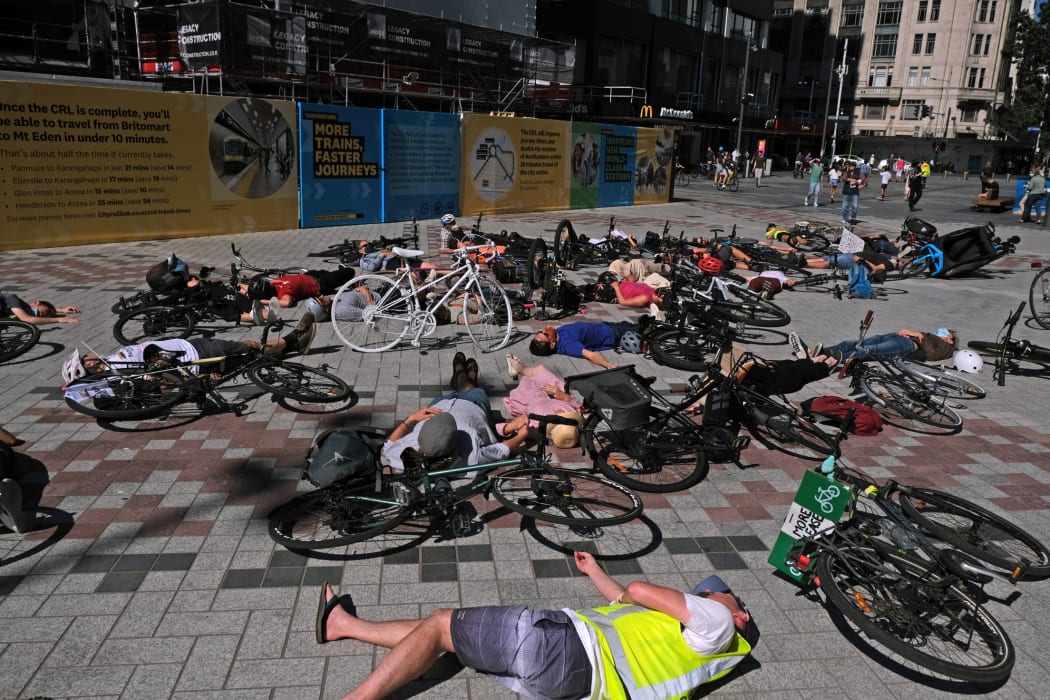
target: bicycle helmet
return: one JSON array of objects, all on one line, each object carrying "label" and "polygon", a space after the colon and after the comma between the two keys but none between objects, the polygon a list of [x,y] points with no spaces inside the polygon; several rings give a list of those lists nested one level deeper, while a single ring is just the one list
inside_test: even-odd
[{"label": "bicycle helmet", "polygon": [[957,370],[968,373],[979,373],[983,366],[983,360],[976,352],[967,349],[956,351],[953,355],[953,365]]},{"label": "bicycle helmet", "polygon": [[643,352],[643,340],[640,334],[632,329],[624,333],[619,342],[619,349],[624,352],[637,354]]},{"label": "bicycle helmet", "polygon": [[611,284],[615,282],[619,281],[620,278],[614,273],[610,271],[605,271],[600,274],[597,280],[597,284]]},{"label": "bicycle helmet", "polygon": [[451,213],[447,213],[442,216],[440,220],[442,225],[449,225],[455,223],[455,217]]},{"label": "bicycle helmet", "polygon": [[323,322],[328,320],[328,314],[325,308],[317,298],[311,298],[304,302],[304,312],[308,312],[313,315],[315,322]]},{"label": "bicycle helmet", "polygon": [[65,384],[69,384],[78,379],[87,375],[87,371],[82,361],[79,351],[75,348],[64,361],[62,369],[62,377]]},{"label": "bicycle helmet", "polygon": [[248,296],[252,299],[268,299],[276,295],[274,288],[266,277],[262,275],[257,275],[250,280],[248,287]]},{"label": "bicycle helmet", "polygon": [[721,272],[724,266],[721,260],[715,257],[709,256],[701,259],[698,264],[700,270],[707,274],[713,275]]}]

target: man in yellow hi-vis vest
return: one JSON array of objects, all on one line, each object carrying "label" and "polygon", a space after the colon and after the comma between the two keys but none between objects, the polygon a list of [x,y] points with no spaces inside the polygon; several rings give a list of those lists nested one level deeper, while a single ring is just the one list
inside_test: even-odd
[{"label": "man in yellow hi-vis vest", "polygon": [[363,683],[343,699],[381,698],[425,672],[444,653],[454,653],[463,664],[484,673],[526,697],[560,699],[577,698],[651,700],[687,697],[692,688],[725,675],[751,651],[758,639],[758,629],[741,600],[716,576],[707,577],[691,594],[638,580],[624,587],[607,575],[589,553],[575,552],[575,563],[609,602],[608,606],[582,610],[531,610],[522,605],[434,610],[426,619],[369,622],[350,613],[327,583],[323,585],[318,603],[315,632],[318,643],[350,638],[391,649]]}]

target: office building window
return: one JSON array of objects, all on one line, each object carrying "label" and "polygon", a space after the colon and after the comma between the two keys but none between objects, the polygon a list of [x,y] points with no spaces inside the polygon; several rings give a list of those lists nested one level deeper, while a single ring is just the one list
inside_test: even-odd
[{"label": "office building window", "polygon": [[893,70],[893,66],[874,66],[869,69],[868,84],[869,87],[888,87],[892,86]]},{"label": "office building window", "polygon": [[931,21],[939,21],[939,14],[940,10],[941,0],[932,0],[930,8],[929,19]]},{"label": "office building window", "polygon": [[921,119],[922,107],[926,103],[922,100],[902,100],[900,110],[900,120],[917,120]]},{"label": "office building window", "polygon": [[871,58],[875,59],[883,59],[894,58],[896,55],[896,48],[898,36],[895,32],[894,34],[877,34],[873,37]]},{"label": "office building window", "polygon": [[924,34],[915,34],[913,37],[913,43],[912,54],[920,54],[922,50]]},{"label": "office building window", "polygon": [[978,119],[979,110],[975,108],[969,107],[960,109],[960,116],[959,120],[964,123],[976,123]]},{"label": "office building window", "polygon": [[908,68],[908,75],[906,85],[908,87],[918,87],[918,82],[919,68],[913,66]]},{"label": "office building window", "polygon": [[841,11],[841,18],[840,27],[861,27],[863,23],[864,9],[864,3],[859,4],[843,4]]},{"label": "office building window", "polygon": [[693,69],[696,63],[695,57],[668,49],[664,48],[656,51],[656,73],[654,83],[654,87],[657,92],[668,94],[683,92],[695,92]]},{"label": "office building window", "polygon": [[598,55],[598,63],[596,77],[599,84],[606,85],[631,86],[644,86],[645,48],[643,44],[615,37],[603,36],[599,38]]},{"label": "office building window", "polygon": [[885,103],[878,103],[872,104],[864,104],[862,117],[865,119],[882,120],[886,119],[886,115],[888,107]]},{"label": "office building window", "polygon": [[936,34],[932,33],[928,33],[926,36],[925,50],[925,54],[930,55],[934,53],[936,41]]},{"label": "office building window", "polygon": [[899,25],[902,12],[902,6],[903,4],[901,0],[882,0],[878,6],[876,18],[876,25]]},{"label": "office building window", "polygon": [[994,22],[997,8],[997,0],[979,0],[977,7],[977,22]]},{"label": "office building window", "polygon": [[920,73],[920,87],[925,87],[929,85],[931,74],[931,66],[922,66]]},{"label": "office building window", "polygon": [[927,17],[928,7],[929,3],[928,0],[920,0],[918,6],[917,21],[922,22],[926,21]]}]

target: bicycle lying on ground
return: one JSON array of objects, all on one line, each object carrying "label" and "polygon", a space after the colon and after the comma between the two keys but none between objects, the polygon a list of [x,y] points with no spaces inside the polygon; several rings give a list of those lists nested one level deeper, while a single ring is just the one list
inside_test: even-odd
[{"label": "bicycle lying on ground", "polygon": [[[892,481],[881,484],[829,457],[821,467],[826,477],[808,473],[805,478],[817,483],[811,495],[804,497],[805,481],[780,532],[797,541],[781,562],[775,559],[783,549],[776,547],[769,561],[804,586],[820,586],[828,604],[838,609],[857,630],[895,654],[936,673],[972,682],[995,683],[1008,677],[1015,660],[1013,644],[1002,627],[983,606],[974,590],[993,580],[1012,582],[1050,578],[1050,550],[1019,526],[960,497],[928,488],[908,486]],[[829,518],[845,499],[846,519],[837,524]]]},{"label": "bicycle lying on ground", "polygon": [[1005,385],[1005,377],[1008,372],[1019,374],[1025,373],[1042,375],[1050,372],[1050,348],[1036,345],[1027,340],[1018,340],[1011,337],[1025,307],[1025,303],[1021,302],[1017,309],[1009,314],[995,342],[983,341],[969,341],[968,347],[983,355],[995,358],[993,377],[1000,387]]},{"label": "bicycle lying on ground", "polygon": [[[840,371],[839,377],[851,376],[851,392],[862,393],[876,405],[906,419],[955,432],[961,429],[964,419],[946,402],[950,398],[979,398],[984,395],[984,390],[964,378],[893,358],[864,352],[863,356],[847,361]],[[857,347],[858,351],[876,314],[869,310],[861,323]]]},{"label": "bicycle lying on ground", "polygon": [[[439,325],[436,313],[440,307],[458,304],[462,306],[461,320],[471,340],[484,353],[500,349],[509,341],[513,326],[511,305],[506,293],[498,283],[483,276],[478,262],[471,257],[472,253],[487,246],[467,246],[453,250],[453,268],[440,274],[435,268],[433,278],[423,283],[416,279],[425,269],[409,267],[408,261],[423,258],[423,251],[394,248],[393,253],[403,260],[392,278],[378,275],[361,275],[343,285],[333,299],[333,326],[337,335],[351,349],[361,352],[381,352],[392,348],[407,337],[413,347],[418,347],[422,337],[431,335]],[[357,321],[340,317],[341,298],[345,300],[352,294],[366,294],[366,302]],[[426,300],[431,291],[434,298]]]},{"label": "bicycle lying on ground", "polygon": [[0,319],[0,362],[5,362],[23,354],[35,345],[39,339],[40,331],[35,325],[15,319]]},{"label": "bicycle lying on ground", "polygon": [[558,264],[568,269],[574,269],[581,265],[607,265],[614,260],[630,253],[630,244],[626,239],[612,234],[615,229],[615,217],[610,217],[608,233],[603,237],[595,241],[575,232],[573,225],[569,220],[561,220],[555,230],[553,251]]},{"label": "bicycle lying on ground", "polygon": [[[108,370],[81,378],[65,387],[65,402],[75,411],[103,420],[141,420],[167,415],[173,408],[185,402],[195,403],[202,411],[212,406],[220,410],[231,410],[239,416],[242,412],[240,404],[231,404],[217,391],[219,387],[237,377],[245,377],[262,390],[272,394],[275,401],[290,408],[289,402],[295,402],[295,410],[301,409],[300,405],[327,405],[345,401],[353,395],[350,387],[336,376],[324,370],[287,361],[276,355],[266,355],[260,347],[229,355],[185,361],[162,351],[160,363],[126,363],[118,366],[114,363]],[[280,328],[279,323],[265,327],[261,343],[265,347],[268,331]]]},{"label": "bicycle lying on ground", "polygon": [[1029,302],[1034,322],[1042,328],[1050,330],[1050,267],[1042,267],[1042,262],[1032,263],[1032,268],[1041,268],[1031,282],[1029,292]]},{"label": "bicycle lying on ground", "polygon": [[123,345],[131,345],[151,340],[180,339],[189,338],[200,324],[221,323],[237,327],[239,314],[230,300],[235,296],[237,282],[242,281],[241,273],[247,271],[269,276],[305,273],[305,268],[265,268],[254,265],[245,260],[237,246],[231,243],[231,249],[236,261],[231,265],[229,282],[224,284],[205,281],[212,269],[203,267],[199,282],[193,286],[184,285],[162,292],[151,290],[138,292],[132,296],[120,298],[112,309],[119,315],[113,327],[114,338]]},{"label": "bicycle lying on ground", "polygon": [[308,257],[317,257],[329,259],[347,266],[358,264],[365,253],[389,248],[396,246],[419,247],[419,237],[418,224],[413,216],[411,223],[411,235],[392,238],[387,238],[381,235],[378,240],[373,241],[344,239],[342,243],[333,244],[322,250],[308,253]]},{"label": "bicycle lying on ground", "polygon": [[[681,401],[672,401],[651,389],[652,380],[639,376],[632,365],[566,378],[566,388],[580,393],[591,412],[581,429],[581,441],[596,468],[611,479],[639,491],[671,492],[689,488],[707,477],[709,460],[736,461],[751,439],[738,433],[741,427],[766,444],[776,443],[782,451],[793,453],[798,446],[824,454],[835,445],[832,437],[797,411],[785,398],[768,396],[735,380],[738,369],[753,358],[745,353],[728,377],[722,374],[717,360],[709,365],[704,376],[691,376]],[[691,415],[701,401],[705,402],[705,421],[697,423]]]},{"label": "bicycle lying on ground", "polygon": [[734,321],[761,327],[778,327],[790,324],[789,314],[774,303],[748,288],[746,284],[731,274],[709,275],[683,259],[678,261],[672,269],[672,286],[665,296],[665,306],[669,295],[675,298],[674,303],[687,304],[692,303],[718,310],[719,314]]},{"label": "bicycle lying on ground", "polygon": [[[596,475],[551,467],[544,437],[534,450],[524,452],[520,457],[478,465],[424,468],[421,464],[407,464],[405,474],[386,474],[360,481],[336,483],[296,497],[269,514],[269,533],[274,541],[292,550],[310,550],[340,546],[377,538],[411,521],[421,520],[417,527],[425,532],[448,524],[456,535],[469,535],[475,530],[468,502],[476,495],[494,495],[503,506],[526,517],[594,532],[598,528],[620,524],[638,517],[644,507],[639,497],[627,488]],[[529,414],[529,418],[539,422],[539,434],[544,436],[547,424],[577,425],[573,419]],[[467,483],[453,489],[453,480],[469,478]]]}]

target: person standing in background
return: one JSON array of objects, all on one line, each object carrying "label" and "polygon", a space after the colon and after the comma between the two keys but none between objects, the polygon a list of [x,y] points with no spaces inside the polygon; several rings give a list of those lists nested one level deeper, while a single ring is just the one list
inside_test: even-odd
[{"label": "person standing in background", "polygon": [[813,158],[810,162],[810,166],[809,183],[806,197],[804,199],[804,206],[808,206],[810,198],[812,197],[814,207],[819,207],[819,196],[822,174],[823,176],[823,167],[819,158]]}]

